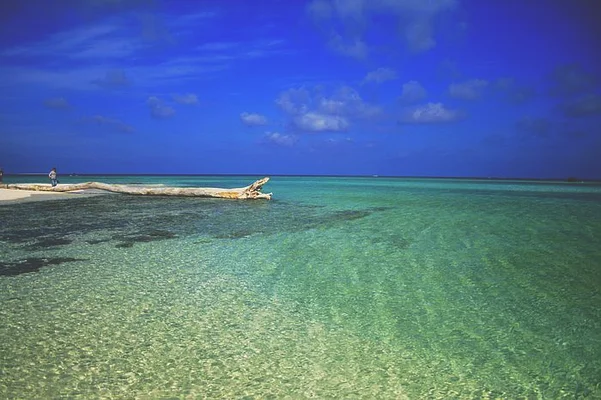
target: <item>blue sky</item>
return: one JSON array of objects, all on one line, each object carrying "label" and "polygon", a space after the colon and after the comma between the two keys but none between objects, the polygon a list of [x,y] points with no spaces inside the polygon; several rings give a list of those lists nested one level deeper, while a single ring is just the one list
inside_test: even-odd
[{"label": "blue sky", "polygon": [[488,0],[222,0],[216,1],[74,0],[40,1],[1,2],[0,8],[0,165],[6,173],[41,172],[56,166],[60,173],[307,174],[518,177],[555,178],[601,178],[601,3],[594,0]]}]

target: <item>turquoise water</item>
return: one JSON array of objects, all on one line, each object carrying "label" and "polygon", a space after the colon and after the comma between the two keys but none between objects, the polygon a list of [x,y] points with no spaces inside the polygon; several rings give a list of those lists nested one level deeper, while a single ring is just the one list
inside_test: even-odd
[{"label": "turquoise water", "polygon": [[[273,177],[263,190],[274,193],[273,201],[256,201],[130,196],[111,194],[65,200],[0,204],[0,399],[93,398],[262,398],[469,399],[492,398],[515,399],[601,398],[601,185],[545,182],[378,178]],[[222,187],[244,187],[259,177],[60,177],[62,183],[88,181]],[[18,178],[19,182],[44,180],[38,177]]]}]

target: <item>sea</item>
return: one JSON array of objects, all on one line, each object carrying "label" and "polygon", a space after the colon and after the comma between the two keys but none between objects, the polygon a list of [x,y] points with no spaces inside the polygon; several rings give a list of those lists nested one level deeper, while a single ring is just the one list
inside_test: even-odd
[{"label": "sea", "polygon": [[[262,192],[274,192],[272,201],[140,196],[117,194],[75,195],[68,199],[0,203],[0,399],[601,399],[601,183],[549,181],[365,177],[272,176]],[[233,188],[246,186],[264,176],[59,176],[61,184],[89,181],[144,185]],[[48,181],[40,176],[5,176],[5,183]]]}]

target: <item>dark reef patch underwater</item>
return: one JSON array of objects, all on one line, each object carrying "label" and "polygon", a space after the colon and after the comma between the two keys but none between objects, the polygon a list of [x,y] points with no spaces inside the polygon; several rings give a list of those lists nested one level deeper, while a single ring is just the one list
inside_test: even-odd
[{"label": "dark reef patch underwater", "polygon": [[368,209],[327,211],[320,207],[302,205],[281,201],[232,201],[220,199],[203,199],[129,196],[125,195],[106,195],[79,199],[46,201],[43,206],[33,203],[23,203],[0,208],[0,218],[7,223],[0,227],[0,240],[15,246],[25,246],[32,251],[41,250],[68,245],[82,237],[97,233],[99,237],[85,240],[90,245],[114,241],[117,248],[128,248],[138,243],[172,239],[192,235],[198,235],[219,239],[236,239],[258,234],[269,234],[281,232],[296,232],[320,227],[326,228],[365,217],[389,209],[385,207],[376,207]]},{"label": "dark reef patch underwater", "polygon": [[43,267],[62,264],[67,262],[86,261],[85,259],[55,257],[57,258],[28,258],[12,262],[6,262],[0,261],[0,276],[15,276],[26,273],[37,272]]}]

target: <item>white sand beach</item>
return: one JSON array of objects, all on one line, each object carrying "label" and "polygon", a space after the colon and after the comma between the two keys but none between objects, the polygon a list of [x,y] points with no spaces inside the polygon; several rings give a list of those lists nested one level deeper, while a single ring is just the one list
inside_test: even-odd
[{"label": "white sand beach", "polygon": [[10,201],[29,200],[27,201],[36,200],[44,200],[60,198],[66,196],[70,197],[69,193],[52,192],[34,191],[26,190],[4,189],[0,189],[0,202]]},{"label": "white sand beach", "polygon": [[0,204],[7,202],[39,201],[48,200],[65,199],[79,197],[84,194],[87,195],[93,195],[100,194],[100,191],[90,190],[79,190],[67,192],[62,192],[40,191],[30,190],[12,189],[0,188]]}]

